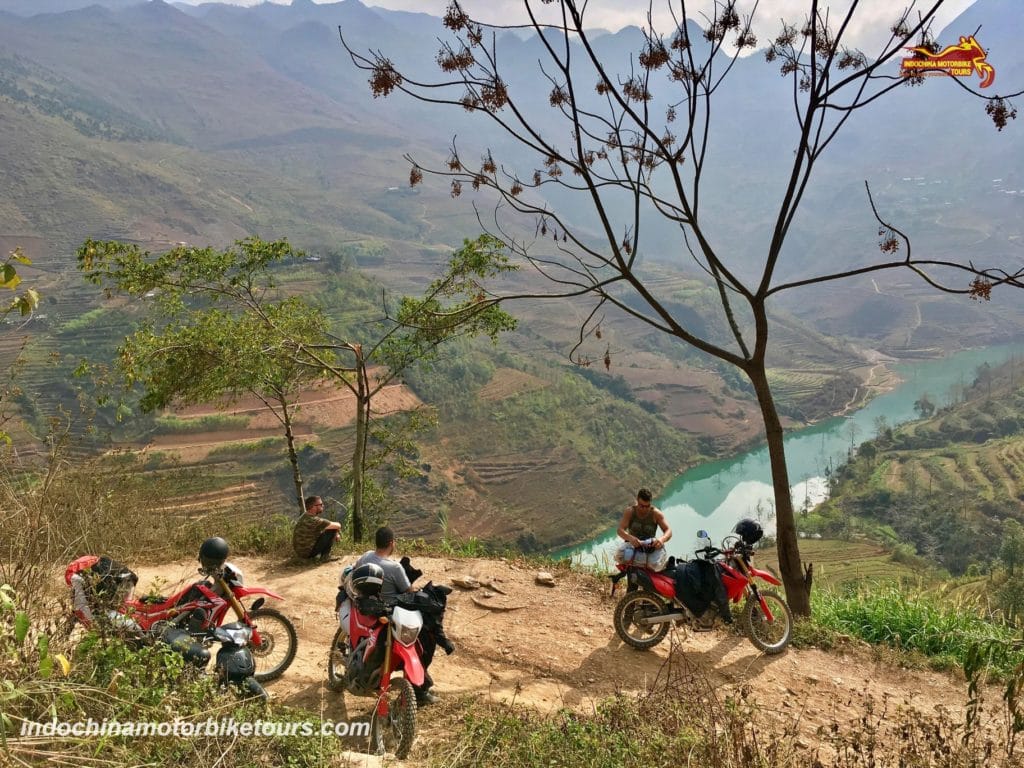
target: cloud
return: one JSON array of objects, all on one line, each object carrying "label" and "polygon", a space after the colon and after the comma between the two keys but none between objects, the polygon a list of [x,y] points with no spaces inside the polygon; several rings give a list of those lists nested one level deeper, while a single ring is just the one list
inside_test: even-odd
[{"label": "cloud", "polygon": [[[888,36],[888,31],[905,5],[891,0],[862,0],[845,39],[870,55]],[[588,27],[615,31],[629,25],[641,26],[645,21],[648,4],[639,0],[588,0],[586,20]],[[755,31],[762,44],[778,32],[782,20],[798,23],[806,17],[810,4],[807,0],[761,0],[757,7]],[[522,0],[463,0],[462,5],[471,15],[493,23],[515,24],[526,22]],[[364,0],[367,4],[395,10],[419,11],[441,16],[448,4],[448,0]],[[939,31],[976,0],[948,0],[938,14],[934,29]],[[673,21],[666,7],[679,4],[654,1],[656,29],[669,30]],[[685,3],[690,18],[700,21],[702,13],[709,16],[715,4],[710,0]],[[830,18],[839,20],[850,6],[849,0],[821,3],[830,7]],[[559,3],[545,5],[533,1],[532,6],[541,11],[554,12]],[[749,13],[754,4],[751,0],[739,0],[740,14]],[[929,3],[917,3],[923,8]]]},{"label": "cloud", "polygon": [[[875,54],[888,37],[888,31],[907,3],[890,0],[861,0],[854,19],[844,37],[849,45],[860,48],[870,56]],[[628,25],[640,26],[645,22],[648,4],[642,0],[588,0],[585,21],[588,28],[603,28],[614,32]],[[761,47],[779,31],[782,19],[797,24],[806,17],[810,4],[807,0],[759,0],[755,29]],[[495,24],[527,24],[523,0],[462,0],[463,7],[476,18]],[[361,0],[367,5],[388,9],[427,13],[442,17],[450,0]],[[947,0],[936,16],[933,31],[939,32],[976,0]],[[672,27],[672,19],[667,7],[672,6],[678,8],[679,2],[653,1],[656,28],[665,32]],[[714,0],[691,0],[686,6],[688,16],[699,22],[714,9]],[[830,9],[830,18],[838,21],[850,6],[850,0],[824,0],[821,5]],[[530,5],[553,20],[560,3],[544,4],[535,0]],[[749,13],[754,4],[753,0],[739,0],[740,15]],[[248,6],[259,4],[262,0],[223,0],[232,4]],[[930,6],[930,2],[918,1],[917,10]],[[210,0],[183,0],[193,5]],[[313,0],[320,3],[333,2],[338,0]],[[291,0],[281,0],[282,4],[289,4]]]}]

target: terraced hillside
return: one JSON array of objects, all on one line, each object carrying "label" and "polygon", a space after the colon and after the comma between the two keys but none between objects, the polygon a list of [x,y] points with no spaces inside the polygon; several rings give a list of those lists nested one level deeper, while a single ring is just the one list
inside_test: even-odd
[{"label": "terraced hillside", "polygon": [[832,499],[808,520],[809,529],[828,534],[866,532],[921,555],[928,556],[959,575],[973,563],[983,568],[998,555],[1003,520],[1024,520],[1024,373],[1020,361],[1012,361],[997,369],[982,366],[960,395],[961,400],[936,411],[927,418],[885,433],[861,446],[858,457],[835,474],[836,485]]}]

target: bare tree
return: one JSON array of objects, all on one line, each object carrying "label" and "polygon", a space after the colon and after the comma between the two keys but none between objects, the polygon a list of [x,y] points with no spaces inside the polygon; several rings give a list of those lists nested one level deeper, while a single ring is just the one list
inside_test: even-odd
[{"label": "bare tree", "polygon": [[[599,332],[603,308],[612,307],[741,370],[752,384],[764,423],[773,479],[780,564],[790,604],[798,615],[809,615],[811,570],[801,565],[780,417],[767,374],[770,299],[793,289],[889,270],[910,269],[938,290],[986,299],[995,285],[1021,286],[1022,272],[963,261],[920,258],[911,254],[909,238],[878,214],[868,189],[868,200],[879,227],[882,260],[842,271],[815,273],[808,266],[796,279],[779,276],[783,247],[819,159],[854,113],[895,89],[922,82],[920,75],[901,76],[893,67],[908,45],[934,48],[928,28],[942,2],[897,15],[878,57],[873,60],[843,42],[859,9],[857,0],[833,20],[823,2],[808,0],[808,15],[798,24],[785,23],[765,54],[789,79],[798,132],[767,246],[751,276],[736,257],[718,245],[702,203],[707,191],[716,97],[743,49],[756,47],[752,13],[742,16],[734,0],[717,0],[699,31],[688,23],[686,1],[667,2],[673,25],[666,36],[655,28],[653,8],[648,7],[641,46],[618,73],[600,57],[587,30],[585,0],[523,0],[528,26],[543,52],[537,78],[517,90],[509,82],[522,82],[521,59],[499,56],[499,31],[508,27],[475,20],[454,0],[443,19],[451,33],[438,52],[439,80],[419,80],[424,67],[404,72],[383,51],[357,52],[342,35],[342,43],[357,67],[367,71],[374,96],[386,96],[397,90],[422,101],[455,107],[490,122],[495,135],[531,157],[531,170],[516,169],[486,149],[479,164],[453,142],[447,165],[429,169],[409,156],[413,185],[426,173],[447,178],[456,197],[466,185],[497,195],[493,229],[513,253],[554,284],[547,297],[581,297],[594,300],[570,356],[582,363],[582,342]],[[659,216],[678,229],[678,260],[693,260],[716,288],[725,342],[688,322],[642,276],[643,248],[650,248],[649,225]],[[565,200],[568,191],[585,198],[592,219],[584,224],[550,199]],[[1016,113],[1005,95],[988,100],[987,110],[1000,129]],[[525,237],[509,221],[517,214],[534,219],[536,232]],[[542,92],[549,113],[538,113],[530,104]]]}]

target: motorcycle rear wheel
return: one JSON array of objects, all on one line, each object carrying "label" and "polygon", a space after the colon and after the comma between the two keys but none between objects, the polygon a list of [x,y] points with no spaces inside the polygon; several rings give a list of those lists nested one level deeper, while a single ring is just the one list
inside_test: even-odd
[{"label": "motorcycle rear wheel", "polygon": [[613,617],[613,622],[616,632],[623,642],[637,650],[647,650],[661,642],[669,631],[669,623],[645,625],[635,623],[637,619],[663,613],[665,606],[664,600],[650,591],[635,591],[624,596],[616,606]]},{"label": "motorcycle rear wheel", "polygon": [[344,691],[344,682],[346,673],[349,651],[347,634],[340,625],[331,641],[327,670],[327,680],[326,687],[331,691]]},{"label": "motorcycle rear wheel", "polygon": [[777,592],[770,590],[760,590],[760,594],[768,606],[773,616],[771,622],[767,621],[759,601],[751,595],[745,604],[742,617],[743,628],[752,644],[760,651],[769,655],[781,653],[788,645],[792,636],[793,617],[788,604]]},{"label": "motorcycle rear wheel", "polygon": [[371,749],[378,754],[393,752],[398,760],[403,760],[408,756],[415,738],[417,707],[414,690],[410,682],[404,678],[396,677],[391,680],[388,694],[388,714],[382,718],[374,712],[371,719],[370,741]]},{"label": "motorcycle rear wheel", "polygon": [[259,645],[253,644],[252,649],[256,665],[255,679],[261,683],[274,680],[281,676],[294,660],[297,648],[297,634],[295,628],[289,619],[275,609],[262,607],[249,613],[249,617],[258,628],[261,640]]}]

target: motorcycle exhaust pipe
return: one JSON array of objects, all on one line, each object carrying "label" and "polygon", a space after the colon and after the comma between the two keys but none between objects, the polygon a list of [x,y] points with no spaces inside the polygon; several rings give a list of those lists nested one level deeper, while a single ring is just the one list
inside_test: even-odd
[{"label": "motorcycle exhaust pipe", "polygon": [[685,618],[684,613],[672,613],[670,614],[665,614],[652,617],[646,617],[638,620],[634,623],[642,625],[651,625],[682,620]]}]

